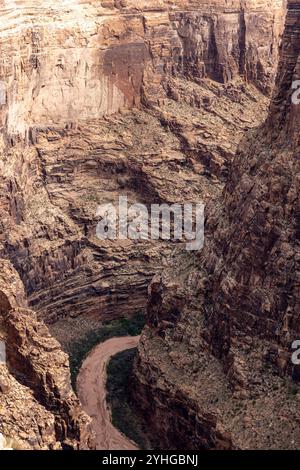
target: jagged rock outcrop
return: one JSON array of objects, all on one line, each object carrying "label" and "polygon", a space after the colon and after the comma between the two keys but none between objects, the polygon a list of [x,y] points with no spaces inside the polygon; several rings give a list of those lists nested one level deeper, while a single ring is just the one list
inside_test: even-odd
[{"label": "jagged rock outcrop", "polygon": [[[98,204],[115,201],[123,191],[134,202],[181,202],[218,201],[239,143],[246,131],[259,125],[265,119],[278,59],[278,46],[284,18],[284,0],[213,0],[81,1],[1,0],[0,5],[0,128],[0,257],[9,261],[20,275],[23,286],[12,293],[6,284],[0,297],[1,312],[7,316],[2,328],[14,338],[8,353],[16,374],[4,367],[0,377],[5,377],[3,411],[8,420],[3,422],[3,434],[10,434],[28,447],[43,448],[86,445],[85,431],[81,431],[81,415],[74,397],[69,395],[66,358],[28,307],[36,310],[38,318],[52,325],[51,330],[64,345],[89,331],[106,316],[129,315],[145,307],[148,282],[161,269],[174,250],[171,244],[101,242],[95,238],[95,212]],[[199,436],[214,423],[207,447],[217,440],[222,448],[230,447],[232,438],[209,412],[198,427]],[[39,357],[46,357],[48,345],[55,356],[57,371],[48,367],[48,361],[40,362]],[[197,399],[190,422],[195,423],[199,416]],[[25,410],[26,399],[31,405],[30,415]],[[181,265],[189,267],[191,260],[185,259]],[[27,377],[20,378],[25,364]],[[15,302],[6,304],[8,294]],[[40,338],[40,333],[48,338],[45,342]],[[41,421],[41,431],[34,425]]]},{"label": "jagged rock outcrop", "polygon": [[[245,131],[264,119],[268,101],[257,89],[267,92],[271,89],[278,56],[277,48],[283,20],[283,2],[198,1],[104,2],[32,2],[28,0],[17,4],[7,1],[3,3],[1,38],[3,65],[0,72],[5,98],[0,110],[3,123],[1,173],[1,255],[10,258],[24,282],[30,305],[48,322],[82,314],[99,317],[99,313],[131,313],[145,306],[148,282],[162,263],[160,246],[128,244],[104,244],[95,239],[95,211],[98,203],[115,200],[119,192],[128,193],[133,202],[198,201],[214,198],[219,194],[227,177],[229,164]],[[125,111],[142,103],[145,111]],[[119,118],[107,117],[120,109],[124,112]]]},{"label": "jagged rock outcrop", "polygon": [[[36,144],[24,151],[24,159],[31,162],[34,169],[20,183],[24,196],[19,225],[15,225],[15,217],[8,219],[7,213],[3,216],[5,236],[3,253],[7,253],[21,276],[28,294],[30,305],[40,312],[41,317],[49,322],[83,314],[93,315],[118,313],[128,314],[142,309],[145,305],[148,285],[152,277],[162,264],[162,258],[172,251],[173,247],[162,243],[102,242],[96,238],[96,205],[109,201],[118,205],[119,194],[127,194],[129,202],[196,202],[215,198],[221,191],[227,168],[226,159],[230,160],[247,126],[252,126],[265,111],[267,103],[252,86],[248,88],[249,95],[231,103],[230,96],[235,89],[232,85],[227,90],[216,86],[216,92],[206,91],[199,87],[197,92],[214,97],[222,89],[222,95],[219,99],[218,116],[214,117],[208,110],[199,116],[194,112],[192,125],[190,112],[192,107],[185,105],[184,97],[175,102],[170,99],[169,106],[152,115],[141,111],[135,111],[75,129],[39,131],[36,136]],[[232,109],[232,117],[226,118],[228,106]],[[29,180],[36,193],[27,190]],[[229,124],[222,133],[224,120]],[[241,112],[247,108],[247,119]],[[165,127],[161,126],[160,119],[164,119]],[[183,108],[185,113],[175,114]],[[150,141],[149,128],[153,133]]]},{"label": "jagged rock outcrop", "polygon": [[[242,448],[300,448],[299,422],[300,412],[299,366],[292,364],[292,343],[299,338],[299,279],[300,275],[299,238],[299,143],[300,106],[292,102],[293,81],[299,80],[300,27],[300,3],[292,0],[288,4],[288,12],[275,93],[268,119],[256,130],[250,132],[242,142],[233,163],[220,205],[208,217],[205,248],[196,261],[198,266],[182,271],[180,258],[161,276],[154,279],[150,288],[149,309],[149,324],[143,336],[135,369],[135,403],[151,425],[151,434],[162,440],[164,448],[223,448],[224,439],[221,446],[216,432],[219,426],[226,437],[227,446]],[[199,422],[210,413],[209,423],[200,427],[202,435],[195,424],[195,403]],[[171,430],[184,427],[186,431],[177,441]]]},{"label": "jagged rock outcrop", "polygon": [[17,298],[23,297],[24,291],[20,278],[7,261],[1,260],[1,270],[0,291],[1,301],[0,324],[0,341],[6,345],[6,361],[1,356],[0,373],[0,431],[13,448],[22,449],[86,449],[93,448],[93,436],[89,426],[90,420],[82,411],[79,402],[71,388],[69,364],[66,354],[62,352],[60,345],[50,334],[46,326],[37,321],[35,313],[23,306],[17,307]]}]

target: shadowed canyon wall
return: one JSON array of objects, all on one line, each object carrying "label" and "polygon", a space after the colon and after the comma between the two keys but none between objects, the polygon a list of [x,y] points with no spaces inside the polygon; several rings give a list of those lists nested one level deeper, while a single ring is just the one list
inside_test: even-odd
[{"label": "shadowed canyon wall", "polygon": [[[9,335],[12,349],[8,349],[10,364],[3,373],[12,385],[0,387],[0,395],[7,417],[0,430],[35,448],[88,445],[88,423],[82,424],[78,404],[68,388],[67,361],[55,340],[49,339],[60,371],[58,376],[53,376],[46,354],[48,346],[38,337],[49,334],[37,320],[51,324],[51,331],[64,346],[93,328],[101,319],[131,314],[143,310],[146,304],[148,286],[153,276],[161,271],[167,260],[184,250],[169,243],[100,241],[95,235],[97,205],[108,202],[118,202],[119,194],[126,193],[130,202],[209,202],[218,204],[236,151],[246,132],[262,123],[266,117],[278,59],[278,50],[285,13],[285,2],[280,0],[102,1],[2,1],[0,24],[0,255],[24,290],[20,299],[19,288],[11,295],[9,278],[1,288],[0,302],[7,319],[3,324],[3,336]],[[27,424],[27,434],[13,419],[15,408],[10,400],[16,391],[34,407],[45,429],[46,438],[34,439],[37,432],[32,421]],[[203,423],[197,428],[202,439],[207,439],[207,447],[213,447],[217,435],[225,447],[231,445],[231,437],[225,437],[218,420],[209,413],[200,417],[197,401],[189,420]],[[290,116],[290,133],[296,124],[288,108],[283,109],[282,96],[278,94],[277,121],[282,121],[284,111]],[[183,254],[180,277],[187,276],[196,260]],[[220,326],[210,334],[220,335],[220,345],[225,342],[228,326],[225,321],[224,331]],[[179,310],[175,305],[171,315],[166,307],[166,322],[173,321]],[[39,344],[36,353],[45,359],[43,369],[30,342]],[[215,423],[215,431],[207,438],[212,418]],[[181,396],[170,408],[182,407]],[[219,324],[218,315],[213,313],[213,325]],[[286,55],[291,71],[294,59]],[[45,375],[51,378],[51,384],[45,383]],[[73,411],[79,419],[74,425]],[[18,299],[15,304],[9,302],[11,297]],[[215,339],[205,339],[213,346]],[[231,176],[227,187],[234,184]]]},{"label": "shadowed canyon wall", "polygon": [[261,127],[248,133],[241,143],[222,196],[222,203],[208,215],[205,247],[197,259],[198,267],[186,272],[181,271],[178,259],[173,267],[154,279],[151,286],[148,310],[149,322],[142,339],[136,364],[135,398],[137,405],[152,425],[152,433],[162,440],[164,448],[298,448],[300,443],[298,428],[299,414],[299,367],[292,363],[292,343],[299,338],[299,275],[299,141],[300,107],[292,101],[293,81],[299,80],[300,26],[300,4],[296,1],[289,1],[287,16],[275,93],[267,120]]},{"label": "shadowed canyon wall", "polygon": [[[268,101],[258,90],[271,91],[278,56],[277,48],[283,23],[284,1],[243,1],[207,2],[76,2],[2,2],[0,79],[5,92],[0,112],[2,120],[1,223],[2,256],[9,257],[23,280],[30,304],[48,321],[71,315],[138,311],[145,306],[148,284],[161,262],[162,246],[100,243],[95,237],[95,215],[97,204],[114,201],[123,190],[133,202],[195,201],[217,197],[227,176],[229,164],[246,129],[255,125],[264,117]],[[141,102],[147,107],[126,115],[126,109],[139,106]],[[123,109],[118,118],[108,117]],[[187,188],[186,180],[195,182]]]},{"label": "shadowed canyon wall", "polygon": [[83,413],[79,402],[71,388],[69,364],[67,356],[62,352],[59,344],[50,334],[46,326],[38,322],[35,313],[27,308],[23,286],[19,277],[8,261],[1,260],[0,289],[0,342],[5,344],[6,354],[6,362],[1,357],[0,370],[0,430],[14,449],[29,450],[93,449],[93,438],[90,428],[90,418]]}]

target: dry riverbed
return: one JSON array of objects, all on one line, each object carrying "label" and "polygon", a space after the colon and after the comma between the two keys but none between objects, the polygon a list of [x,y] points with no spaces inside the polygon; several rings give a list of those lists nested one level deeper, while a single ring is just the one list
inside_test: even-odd
[{"label": "dry riverbed", "polygon": [[140,336],[133,337],[128,336],[124,337],[112,338],[102,343],[95,347],[83,363],[77,379],[77,391],[79,398],[86,413],[93,419],[92,424],[93,429],[96,435],[96,446],[97,450],[138,450],[137,445],[130,440],[111,424],[111,412],[107,404],[106,395],[107,365],[112,357],[120,352],[137,347]]}]

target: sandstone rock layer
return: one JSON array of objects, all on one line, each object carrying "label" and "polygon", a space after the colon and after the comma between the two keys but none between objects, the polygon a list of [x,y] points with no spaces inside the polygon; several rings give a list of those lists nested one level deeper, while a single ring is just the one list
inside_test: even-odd
[{"label": "sandstone rock layer", "polygon": [[[2,0],[0,26],[0,257],[4,267],[1,275],[0,308],[2,335],[10,342],[8,366],[1,366],[5,380],[0,397],[5,417],[0,430],[31,448],[59,448],[91,445],[84,416],[75,397],[70,391],[66,357],[40,321],[45,321],[65,348],[103,319],[132,314],[145,308],[149,281],[183,248],[166,243],[102,242],[95,237],[96,209],[99,204],[117,201],[120,193],[126,193],[131,202],[210,202],[218,207],[223,197],[229,200],[237,183],[230,177],[225,196],[221,196],[236,151],[247,130],[255,128],[265,120],[278,60],[278,48],[284,20],[285,2],[280,0],[216,0],[80,1]],[[212,412],[199,412],[199,403],[195,398],[190,415],[186,416],[187,403],[182,409],[182,424],[185,420],[197,430],[197,439],[208,447],[229,448],[234,441]],[[216,356],[224,358],[226,340],[235,336],[227,333],[229,323],[213,311],[211,325],[218,325],[205,338]],[[291,44],[297,45],[297,2],[289,17],[291,37],[285,36],[282,70],[286,67],[293,75],[295,58]],[[279,91],[274,115],[285,133],[282,123],[285,112],[289,117],[289,133],[294,136],[298,115],[282,102],[285,93]],[[177,399],[171,397],[169,427],[174,425],[173,417],[188,395],[181,390]],[[221,261],[224,255],[220,246],[211,257],[208,249],[204,269],[214,273],[217,253]],[[183,254],[180,277],[186,278],[195,261]],[[181,310],[174,305],[170,313],[166,305],[164,322],[174,322]],[[145,345],[145,356],[140,351],[140,384],[146,366],[148,349]],[[159,310],[150,313],[151,321],[160,331]],[[194,445],[193,436],[182,441],[188,449]],[[216,289],[209,280],[207,291],[212,298]],[[25,414],[25,400],[32,405],[32,412]],[[224,377],[221,366],[216,361],[219,377]],[[41,423],[41,432],[35,427],[35,416]],[[146,382],[142,395],[150,392]],[[178,297],[185,295],[178,286]],[[248,166],[251,158],[240,165]],[[237,267],[234,275],[240,281]]]},{"label": "sandstone rock layer", "polygon": [[[299,448],[300,440],[297,424],[299,420],[299,369],[291,360],[293,342],[299,338],[299,259],[299,124],[300,108],[291,99],[293,82],[299,80],[300,22],[300,5],[296,0],[288,3],[288,11],[275,92],[269,115],[265,123],[256,130],[250,132],[241,143],[222,196],[222,204],[211,210],[206,227],[206,246],[197,259],[198,266],[183,272],[179,260],[161,276],[154,279],[150,291],[149,308],[149,323],[141,343],[136,368],[136,388],[134,394],[142,412],[152,424],[153,434],[162,438],[165,448],[222,448],[226,445],[235,448]],[[177,441],[172,429],[190,429]],[[207,424],[197,426],[203,419]]]}]

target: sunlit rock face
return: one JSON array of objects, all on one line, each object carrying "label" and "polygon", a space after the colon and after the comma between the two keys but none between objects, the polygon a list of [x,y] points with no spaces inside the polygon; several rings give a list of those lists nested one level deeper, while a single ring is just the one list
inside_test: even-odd
[{"label": "sunlit rock face", "polygon": [[86,449],[93,448],[93,435],[89,428],[90,419],[83,413],[79,402],[71,388],[68,358],[62,351],[58,342],[52,337],[44,324],[37,321],[35,312],[26,308],[26,302],[22,283],[17,273],[7,260],[0,260],[1,273],[0,278],[0,342],[5,345],[6,354],[1,356],[0,367],[0,449],[33,449],[37,450]]},{"label": "sunlit rock face", "polygon": [[1,433],[0,434],[0,451],[3,450],[13,450],[11,446],[10,448],[9,445],[7,441]]},{"label": "sunlit rock face", "polygon": [[256,130],[250,131],[242,141],[233,163],[220,205],[211,209],[207,221],[205,247],[195,260],[199,267],[183,272],[178,259],[162,276],[157,276],[151,283],[148,311],[148,324],[139,347],[139,354],[136,364],[136,385],[134,395],[137,405],[152,427],[152,435],[158,436],[165,448],[259,448],[300,448],[300,434],[294,423],[299,419],[300,369],[292,360],[293,342],[299,338],[299,289],[300,269],[299,246],[299,127],[300,105],[293,101],[294,85],[299,80],[300,26],[299,2],[291,0],[288,4],[288,11],[274,96],[267,121]]},{"label": "sunlit rock face", "polygon": [[[178,202],[215,199],[222,189],[230,164],[244,132],[264,119],[278,59],[278,45],[284,18],[284,2],[278,1],[227,1],[75,2],[75,1],[1,2],[0,39],[2,54],[0,60],[1,100],[0,115],[2,120],[0,172],[2,176],[0,186],[0,255],[9,257],[20,274],[31,304],[48,322],[71,315],[129,313],[145,307],[148,284],[160,265],[165,248],[139,245],[101,244],[95,237],[95,215],[98,202],[115,200],[120,192],[126,191],[132,201]],[[135,263],[126,262],[134,256]]]},{"label": "sunlit rock face", "polygon": [[0,75],[5,91],[0,113],[3,128],[10,135],[28,136],[28,129],[33,126],[58,125],[93,119],[139,105],[141,96],[155,104],[162,92],[162,82],[167,73],[198,79],[206,76],[223,83],[239,75],[256,84],[264,91],[270,91],[277,59],[277,45],[282,26],[283,14],[283,0],[246,1],[242,3],[238,0],[224,1],[152,1],[94,2],[25,0],[21,2],[1,1],[1,17],[0,21],[1,43]]},{"label": "sunlit rock face", "polygon": [[[262,123],[266,115],[278,60],[278,48],[285,14],[284,1],[271,0],[111,1],[0,1],[0,258],[5,259],[0,275],[0,340],[10,338],[9,363],[1,366],[0,403],[7,415],[0,432],[15,439],[28,449],[76,448],[92,446],[88,423],[69,387],[68,360],[40,320],[47,322],[56,336],[65,346],[93,329],[103,319],[140,312],[145,307],[149,282],[173,252],[173,246],[166,244],[141,244],[98,241],[95,236],[95,214],[98,203],[116,201],[120,193],[125,192],[132,202],[219,202],[237,148],[246,131]],[[195,400],[189,421],[207,447],[229,448],[234,441],[212,413],[199,418],[199,403]],[[187,448],[192,446],[188,436],[183,433],[184,416],[178,423],[178,434]],[[169,395],[171,412],[178,409],[178,399]],[[173,286],[167,297],[172,305],[171,321],[179,309],[171,303]],[[185,259],[180,268],[185,274],[190,264],[190,259]],[[155,324],[159,310],[154,308],[149,314]],[[55,368],[47,353],[49,347],[55,357]],[[26,372],[31,381],[17,381]],[[222,367],[218,365],[217,379],[222,376]],[[164,321],[170,320],[167,306]],[[146,397],[147,383],[140,397]],[[45,381],[50,376],[53,389]],[[158,399],[165,399],[163,390]],[[26,407],[30,402],[30,415]]]},{"label": "sunlit rock face", "polygon": [[[96,118],[103,115],[117,112],[120,108],[133,105],[139,96],[143,66],[148,57],[144,43],[138,37],[143,34],[142,23],[120,17],[117,22],[106,16],[100,2],[54,1],[41,1],[33,2],[25,0],[24,2],[2,2],[1,21],[1,46],[4,53],[1,60],[1,79],[5,82],[7,97],[2,123],[7,123],[8,134],[20,134],[24,136],[29,126],[38,125],[62,124]],[[111,44],[118,43],[119,34],[124,36],[122,56],[118,55],[121,64],[106,57]]]}]

